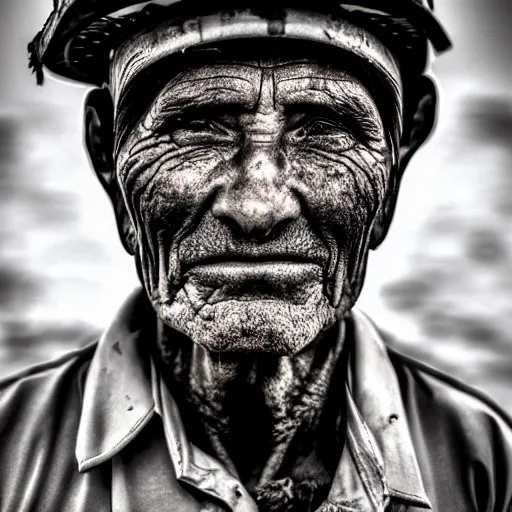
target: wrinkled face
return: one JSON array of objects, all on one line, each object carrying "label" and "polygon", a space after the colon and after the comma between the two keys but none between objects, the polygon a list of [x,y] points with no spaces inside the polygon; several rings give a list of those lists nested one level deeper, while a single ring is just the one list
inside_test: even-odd
[{"label": "wrinkled face", "polygon": [[190,337],[193,341],[213,351],[255,351],[290,355],[302,350],[352,306],[359,292],[362,267],[365,263],[372,222],[387,193],[390,165],[390,154],[383,121],[372,96],[360,80],[338,68],[307,60],[276,61],[269,58],[260,62],[217,61],[185,69],[162,86],[146,112],[130,130],[116,157],[116,172],[136,234],[137,251],[145,287],[161,320]]}]

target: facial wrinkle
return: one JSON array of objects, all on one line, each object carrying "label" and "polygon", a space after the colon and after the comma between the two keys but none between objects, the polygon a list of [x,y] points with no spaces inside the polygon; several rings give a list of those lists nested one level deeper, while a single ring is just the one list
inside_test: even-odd
[{"label": "facial wrinkle", "polygon": [[133,144],[128,151],[128,155],[132,160],[136,158],[141,155],[146,159],[147,152],[150,152],[156,148],[157,148],[158,144],[170,140],[169,135],[163,134],[159,136],[153,133],[146,129],[144,133],[140,133],[139,137],[134,140]]},{"label": "facial wrinkle", "polygon": [[[346,186],[339,191],[339,201],[345,201],[347,206],[344,210],[348,212],[352,211],[359,223],[367,226],[367,233],[373,220],[374,215],[384,194],[384,190],[378,186],[376,180],[379,175],[380,171],[374,176],[364,168],[357,170],[362,167],[363,161],[357,157],[357,151],[349,151],[337,156],[328,156],[336,166],[336,172],[346,176],[351,176],[351,180],[355,186]],[[340,293],[344,285],[348,254],[335,248],[337,244],[336,239],[323,230],[323,238],[329,242],[331,257],[328,274],[334,277],[334,293],[331,297],[335,306],[340,304],[341,297]],[[356,193],[364,197],[365,213],[360,209]],[[349,239],[357,239],[356,233],[352,232]],[[358,251],[358,246],[352,248],[351,252]],[[309,149],[314,153],[322,151]],[[353,221],[349,221],[346,226],[351,225]],[[348,204],[353,204],[349,209]],[[307,190],[301,194],[307,194]],[[377,187],[380,192],[377,194]]]},{"label": "facial wrinkle", "polygon": [[[162,356],[166,355],[170,377],[174,370],[172,343],[179,330],[201,357],[178,363],[191,366],[184,383],[186,397],[202,412],[214,450],[229,463],[231,433],[246,445],[252,440],[236,423],[238,412],[233,405],[257,395],[260,409],[245,411],[254,425],[262,414],[269,420],[262,428],[262,435],[267,437],[267,460],[257,462],[266,482],[276,476],[286,459],[291,441],[300,443],[307,426],[314,424],[323,407],[322,393],[329,378],[330,358],[325,354],[316,357],[318,340],[340,319],[356,297],[374,215],[384,197],[389,174],[384,156],[386,146],[382,119],[367,89],[349,74],[311,64],[274,66],[259,62],[259,67],[231,65],[209,66],[187,71],[162,90],[121,149],[121,184],[130,189],[128,208],[134,211],[140,242],[139,249],[145,284],[165,328],[159,342]],[[244,202],[263,201],[273,216],[280,211],[280,197],[291,197],[301,206],[287,224],[264,240],[235,231],[225,217],[214,215],[213,205],[222,192],[232,199],[242,191]],[[263,261],[270,266],[267,274],[262,273],[266,288],[259,294],[250,275]],[[307,272],[295,272],[296,255],[315,258]],[[247,264],[247,274],[233,273],[253,257],[259,259],[259,265]],[[222,116],[203,110],[202,106],[218,108]],[[279,274],[268,260],[279,257]],[[345,118],[358,126],[344,125]],[[238,265],[230,264],[239,257]]]},{"label": "facial wrinkle", "polygon": [[[148,203],[155,194],[156,189],[159,185],[153,178],[167,163],[175,159],[175,155],[163,152],[156,160],[150,163],[150,167],[145,170],[145,180],[132,190],[131,201],[133,209],[136,213],[137,220],[136,224],[142,228],[146,237],[138,236],[141,256],[145,260],[144,268],[149,270],[146,274],[149,284],[151,290],[156,279],[158,279],[160,265],[157,264],[156,254],[159,254],[158,262],[161,260],[160,249],[149,242],[152,238],[151,231],[155,227],[147,219],[143,219],[139,212],[144,210],[143,205]],[[156,295],[153,292],[152,296],[157,300],[168,297],[164,287],[159,286]],[[171,172],[174,168],[166,166],[166,172]],[[183,156],[192,151],[181,151]],[[178,167],[179,164],[175,163],[173,167]],[[178,270],[173,265],[172,270]],[[159,279],[160,285],[164,282]],[[195,149],[194,153],[198,153]],[[163,275],[167,275],[166,271]]]},{"label": "facial wrinkle", "polygon": [[[368,194],[365,191],[364,183],[362,183],[360,173],[365,174],[363,169],[352,159],[350,155],[346,152],[330,160],[339,165],[341,167],[336,171],[339,173],[345,172],[350,174],[356,186],[355,191],[360,199],[364,202],[367,208],[371,207],[373,196],[368,198]],[[324,154],[322,154],[320,150],[313,149],[312,152],[320,155],[324,158],[329,158]],[[372,191],[373,193],[373,186]]]},{"label": "facial wrinkle", "polygon": [[[374,170],[368,168],[361,155],[365,151],[360,147],[359,151],[355,151],[348,154],[343,155],[352,165],[347,167],[351,169],[355,181],[358,185],[358,190],[361,196],[366,203],[367,209],[372,217],[383,198],[385,185],[380,178],[380,173],[371,172]],[[374,160],[373,165],[377,164]]]},{"label": "facial wrinkle", "polygon": [[[152,179],[166,162],[172,159],[165,152],[146,170],[146,178],[133,192],[131,198],[131,202],[137,217],[137,225],[142,227],[146,235],[145,237],[138,236],[140,251],[146,258],[149,254],[152,263],[148,268],[153,270],[148,274],[151,283],[158,278],[158,267],[156,267],[156,257],[155,250],[150,242],[151,238],[151,231],[152,227],[148,221],[142,218],[139,212],[143,211],[142,205],[147,203],[153,194],[153,190],[157,181]],[[136,229],[140,232],[140,227]],[[161,296],[162,289],[159,293]],[[167,170],[173,170],[168,168]]]},{"label": "facial wrinkle", "polygon": [[[161,151],[158,146],[164,144],[173,144],[167,139],[158,138],[153,146],[147,149],[151,151],[147,159],[142,152],[138,154],[133,163],[126,171],[125,184],[126,187],[132,189],[150,182],[163,165],[169,161],[187,157],[188,158],[199,149],[187,147],[182,148],[178,147],[174,149],[169,153]],[[179,163],[173,168],[166,168],[167,173],[178,168]]]},{"label": "facial wrinkle", "polygon": [[[201,101],[204,96],[204,90],[209,89],[218,93],[225,92],[229,102],[238,103],[248,108],[252,108],[250,103],[255,99],[253,95],[256,91],[254,79],[259,73],[257,70],[253,69],[243,71],[235,74],[229,71],[240,69],[235,65],[227,66],[216,66],[212,68],[213,72],[205,76],[201,69],[193,70],[188,74],[192,76],[184,77],[182,73],[182,79],[174,82],[165,86],[160,95],[161,100],[172,107],[183,105],[191,101]],[[210,95],[207,99],[212,99]]]},{"label": "facial wrinkle", "polygon": [[356,185],[356,190],[360,199],[364,201],[368,209],[373,205],[374,201],[378,199],[377,190],[373,177],[358,160],[358,155],[357,151],[347,151],[335,156],[329,154],[313,147],[310,152],[330,161],[340,166],[332,172],[339,174],[346,173],[351,175]]},{"label": "facial wrinkle", "polygon": [[167,257],[168,241],[163,228],[157,231],[158,262],[158,266],[155,277],[159,280],[158,286],[159,294],[158,300],[168,301],[170,296],[166,295],[162,297],[162,293],[168,292],[167,282],[169,270],[168,267],[169,262]]}]

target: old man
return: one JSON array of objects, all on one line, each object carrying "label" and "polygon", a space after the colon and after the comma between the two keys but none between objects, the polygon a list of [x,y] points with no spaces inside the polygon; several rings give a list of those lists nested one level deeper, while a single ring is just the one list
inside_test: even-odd
[{"label": "old man", "polygon": [[1,511],[270,511],[367,512],[431,510],[442,512],[510,511],[512,506],[512,430],[510,420],[491,402],[458,382],[387,349],[382,336],[365,315],[353,308],[362,287],[368,253],[383,241],[392,218],[400,179],[410,158],[429,136],[435,120],[437,92],[429,72],[431,47],[441,53],[450,43],[427,0],[357,0],[342,4],[327,2],[273,2],[270,9],[248,3],[136,2],[128,0],[58,0],[43,30],[30,45],[31,63],[41,83],[44,66],[61,76],[94,85],[85,103],[85,142],[94,168],[113,205],[122,243],[135,260],[143,288],[130,297],[98,343],[2,382],[0,399]]}]

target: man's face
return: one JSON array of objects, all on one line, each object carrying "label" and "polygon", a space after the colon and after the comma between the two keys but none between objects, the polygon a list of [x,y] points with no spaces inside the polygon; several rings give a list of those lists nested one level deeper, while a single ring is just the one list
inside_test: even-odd
[{"label": "man's face", "polygon": [[129,132],[116,157],[116,173],[137,237],[137,251],[145,287],[161,320],[211,351],[268,352],[285,355],[299,352],[333,324],[357,300],[373,217],[386,196],[390,169],[390,155],[382,118],[371,95],[361,81],[340,69],[312,61],[291,60],[278,62],[269,58],[260,62],[217,61],[192,67],[172,77],[158,92],[150,107]]}]

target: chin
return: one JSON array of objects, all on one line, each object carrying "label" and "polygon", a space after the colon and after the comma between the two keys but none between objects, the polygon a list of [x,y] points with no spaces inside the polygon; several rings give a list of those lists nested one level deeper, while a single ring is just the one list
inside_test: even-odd
[{"label": "chin", "polygon": [[212,352],[266,353],[281,356],[289,356],[299,353],[314,341],[321,333],[334,325],[339,316],[323,292],[323,287],[319,284],[309,288],[309,292],[300,303],[284,299],[260,298],[230,298],[211,304],[204,304],[199,307],[191,301],[190,294],[183,288],[179,290],[170,304],[160,304],[157,308],[157,312],[166,325],[183,333],[195,343]]}]

